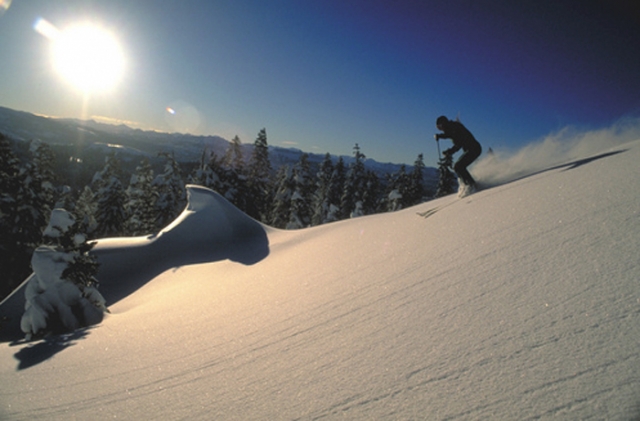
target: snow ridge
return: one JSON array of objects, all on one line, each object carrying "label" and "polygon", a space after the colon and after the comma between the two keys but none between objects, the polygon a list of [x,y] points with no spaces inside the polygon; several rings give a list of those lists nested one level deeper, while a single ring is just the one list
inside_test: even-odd
[{"label": "snow ridge", "polygon": [[174,221],[155,236],[120,239],[116,238],[99,240],[93,251],[101,265],[97,276],[101,284],[101,291],[109,304],[117,302],[154,277],[168,269],[179,266],[228,260],[248,265],[254,264],[265,258],[269,252],[268,240],[265,227],[239,210],[219,194],[209,189],[194,185],[186,185],[188,204],[184,211]]}]

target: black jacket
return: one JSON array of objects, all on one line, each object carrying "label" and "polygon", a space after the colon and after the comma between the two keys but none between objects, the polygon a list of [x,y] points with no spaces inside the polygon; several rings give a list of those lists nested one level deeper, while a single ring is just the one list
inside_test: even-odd
[{"label": "black jacket", "polygon": [[481,147],[470,131],[461,123],[457,121],[453,121],[449,120],[443,125],[443,133],[437,135],[439,139],[451,139],[453,143],[453,147],[447,150],[446,152],[452,154],[456,152],[461,148],[465,151],[476,150]]}]

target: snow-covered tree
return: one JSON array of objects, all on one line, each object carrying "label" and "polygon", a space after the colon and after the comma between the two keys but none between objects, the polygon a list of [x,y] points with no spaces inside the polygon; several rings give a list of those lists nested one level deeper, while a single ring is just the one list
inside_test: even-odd
[{"label": "snow-covered tree", "polygon": [[221,194],[225,194],[221,190],[222,185],[220,176],[216,170],[219,166],[215,153],[208,154],[207,150],[203,151],[199,165],[195,168],[189,178],[189,183],[203,186],[211,189]]},{"label": "snow-covered tree", "polygon": [[318,225],[326,223],[330,210],[331,203],[330,205],[329,195],[331,187],[331,180],[334,169],[333,162],[329,153],[327,153],[322,162],[319,170],[316,176],[315,192],[313,196],[313,203],[312,207],[313,213],[311,221],[311,225]]},{"label": "snow-covered tree", "polygon": [[15,224],[17,218],[18,198],[20,194],[21,185],[20,172],[20,163],[11,146],[10,140],[0,133],[0,255],[6,255],[11,248],[15,247],[15,241],[14,236],[16,235]]},{"label": "snow-covered tree", "polygon": [[385,201],[386,205],[384,210],[389,211],[395,211],[404,208],[407,201],[409,186],[409,178],[406,172],[406,167],[403,163],[398,171],[398,172],[388,177]]},{"label": "snow-covered tree", "polygon": [[75,204],[75,213],[77,217],[77,221],[79,228],[79,230],[87,234],[90,238],[94,237],[94,234],[97,228],[97,222],[95,217],[96,211],[96,204],[94,200],[95,196],[89,185],[85,186],[83,190],[80,194]]},{"label": "snow-covered tree", "polygon": [[407,201],[405,202],[405,206],[412,206],[421,203],[424,199],[425,194],[424,179],[424,173],[425,167],[423,154],[419,154],[415,162],[412,170],[409,176],[409,187],[407,193]]},{"label": "snow-covered tree", "polygon": [[152,184],[154,178],[154,174],[148,159],[144,158],[136,169],[136,172],[131,176],[129,185],[126,191],[127,203],[126,201],[125,210],[128,217],[125,223],[125,232],[129,235],[141,235],[153,233],[156,229],[155,222],[156,218],[155,209],[155,205],[158,195]]},{"label": "snow-covered tree", "polygon": [[455,174],[451,170],[453,157],[450,155],[445,155],[440,158],[438,163],[439,181],[436,194],[436,197],[440,197],[448,195],[457,192],[457,183]]},{"label": "snow-covered tree", "polygon": [[356,143],[354,147],[354,155],[355,159],[350,165],[346,177],[340,205],[343,218],[355,217],[362,216],[364,211],[363,206],[363,197],[365,189],[366,179],[365,180],[366,172],[364,164],[365,155],[361,153],[359,145]]},{"label": "snow-covered tree", "polygon": [[173,154],[161,153],[160,156],[164,156],[166,160],[163,173],[157,175],[153,182],[153,186],[158,190],[158,197],[156,203],[156,227],[162,229],[171,222],[182,212],[186,204],[186,191],[184,182],[182,178],[180,167]]},{"label": "snow-covered tree", "polygon": [[16,229],[20,230],[17,246],[23,246],[32,250],[38,243],[50,213],[54,198],[53,173],[53,158],[50,148],[46,143],[38,142],[30,142],[31,162],[21,169],[20,176],[21,187],[16,200],[18,204],[17,211],[17,218],[12,222]]},{"label": "snow-covered tree", "polygon": [[273,207],[270,213],[271,217],[268,224],[278,228],[285,228],[289,220],[289,216],[291,207],[291,202],[295,189],[294,171],[290,165],[284,165],[280,167],[276,176],[275,187],[275,192],[273,202]]},{"label": "snow-covered tree", "polygon": [[9,138],[0,133],[0,272],[2,276],[0,280],[0,300],[11,292],[29,273],[29,261],[34,246],[24,239],[24,233],[20,224],[19,209],[23,186],[19,160],[14,152]]},{"label": "snow-covered tree", "polygon": [[[30,150],[32,154],[31,166],[33,170],[32,173],[42,184],[42,191],[43,201],[53,206],[55,191],[54,183],[56,178],[54,170],[55,162],[55,158],[52,149],[47,143],[39,141],[31,141]],[[48,217],[48,213],[45,217]]]},{"label": "snow-covered tree", "polygon": [[67,185],[63,185],[58,190],[58,196],[56,201],[53,207],[54,209],[59,208],[66,209],[71,212],[75,211],[75,203],[76,201],[74,197],[74,193],[71,187]]},{"label": "snow-covered tree", "polygon": [[95,174],[93,181],[96,206],[95,217],[97,224],[97,228],[95,234],[100,237],[121,236],[124,232],[124,224],[127,218],[125,207],[126,200],[126,196],[124,188],[120,180],[121,174],[120,162],[115,154],[111,154],[105,158],[105,165],[103,169]]},{"label": "snow-covered tree", "polygon": [[381,199],[381,185],[378,177],[372,170],[367,170],[365,173],[364,187],[362,201],[363,214],[366,215],[373,214],[379,211]]},{"label": "snow-covered tree", "polygon": [[21,328],[29,340],[34,335],[39,336],[49,333],[60,333],[74,330],[78,328],[100,322],[106,309],[104,297],[98,292],[96,276],[98,264],[95,258],[89,252],[95,243],[88,243],[84,234],[78,231],[74,217],[63,209],[55,209],[43,234],[43,244],[35,250],[31,262],[34,273],[25,290],[26,306],[21,321]]},{"label": "snow-covered tree", "polygon": [[311,209],[312,191],[313,187],[309,161],[307,153],[301,155],[299,160],[294,167],[293,173],[294,177],[294,191],[291,197],[291,206],[289,212],[289,220],[286,227],[288,229],[297,229],[309,226],[311,223]]},{"label": "snow-covered tree", "polygon": [[[223,162],[224,166],[233,170],[239,173],[242,173],[244,169],[244,160],[240,138],[236,135],[232,140],[225,154]],[[266,138],[266,132],[265,135]]]},{"label": "snow-covered tree", "polygon": [[346,169],[343,158],[339,157],[331,176],[330,186],[328,194],[328,211],[324,222],[327,223],[337,221],[343,218],[343,213],[341,209],[341,200],[346,178]]},{"label": "snow-covered tree", "polygon": [[259,133],[254,143],[252,155],[249,163],[248,176],[248,181],[249,187],[253,196],[253,203],[247,210],[249,214],[255,218],[262,220],[268,220],[269,209],[271,202],[271,193],[269,187],[272,167],[270,163],[266,129],[262,128]]}]

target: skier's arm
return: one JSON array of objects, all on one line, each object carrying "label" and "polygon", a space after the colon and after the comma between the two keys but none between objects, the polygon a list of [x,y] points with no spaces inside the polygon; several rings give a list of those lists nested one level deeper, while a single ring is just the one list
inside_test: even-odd
[{"label": "skier's arm", "polygon": [[461,149],[461,146],[458,146],[454,144],[452,147],[444,151],[443,152],[444,155],[452,155],[454,154]]}]

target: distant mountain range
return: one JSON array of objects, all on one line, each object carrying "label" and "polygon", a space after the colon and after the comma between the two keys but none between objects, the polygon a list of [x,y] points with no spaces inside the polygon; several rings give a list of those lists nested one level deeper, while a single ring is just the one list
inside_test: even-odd
[{"label": "distant mountain range", "polygon": [[[68,119],[44,117],[21,111],[0,107],[0,132],[16,140],[27,141],[38,139],[53,145],[73,145],[79,148],[97,149],[106,151],[114,148],[118,148],[120,155],[129,155],[131,159],[146,156],[151,158],[155,157],[161,152],[173,152],[178,162],[197,162],[205,149],[222,157],[229,146],[229,141],[219,136],[199,136],[187,134],[147,131],[131,128],[125,125],[112,125],[89,120]],[[296,163],[304,152],[298,149],[269,146],[272,165],[275,169],[282,165]],[[382,163],[366,158],[364,166],[380,175],[397,172],[401,164]],[[428,185],[437,184],[437,169],[429,167],[425,172],[425,180]],[[308,153],[310,163],[319,164],[324,158],[325,154]],[[253,142],[243,144],[245,158],[250,158]],[[342,156],[346,165],[355,159],[350,156]],[[338,157],[333,155],[334,163]],[[408,172],[412,166],[407,166]]]}]

